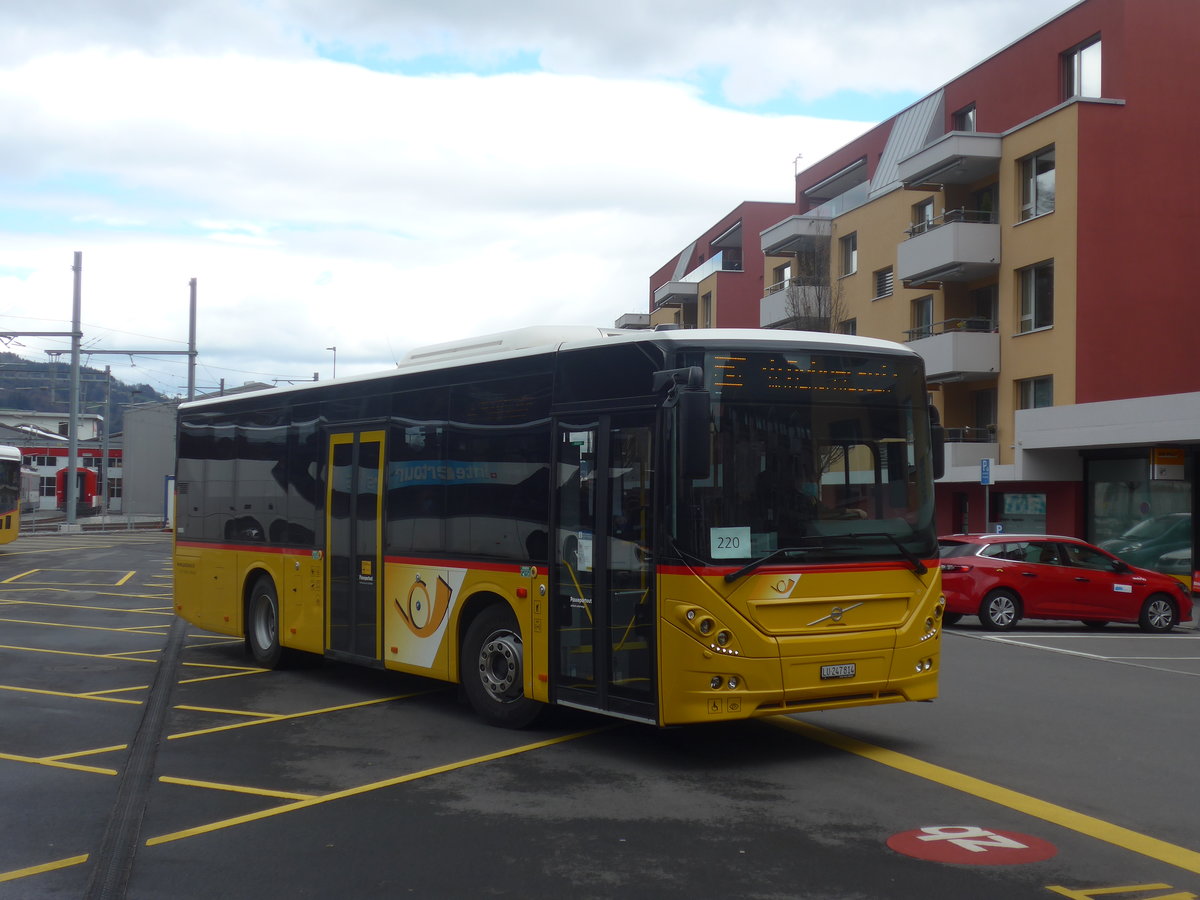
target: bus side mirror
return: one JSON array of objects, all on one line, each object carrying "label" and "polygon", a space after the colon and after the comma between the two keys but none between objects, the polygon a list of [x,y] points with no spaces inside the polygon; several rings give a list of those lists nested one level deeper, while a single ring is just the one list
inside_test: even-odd
[{"label": "bus side mirror", "polygon": [[940,425],[933,425],[931,429],[933,475],[934,479],[942,478],[945,474],[945,428]]},{"label": "bus side mirror", "polygon": [[934,480],[945,476],[945,430],[940,421],[940,417],[936,408],[930,405],[929,409],[930,415],[930,431],[933,472]]},{"label": "bus side mirror", "polygon": [[693,479],[704,479],[710,476],[711,465],[710,422],[711,397],[708,391],[683,390],[677,394],[678,437],[681,471],[684,478]]}]

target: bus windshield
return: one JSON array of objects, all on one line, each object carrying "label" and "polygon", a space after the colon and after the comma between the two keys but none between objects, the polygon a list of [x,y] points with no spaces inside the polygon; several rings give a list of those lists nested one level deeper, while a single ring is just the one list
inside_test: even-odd
[{"label": "bus windshield", "polygon": [[869,559],[931,559],[937,552],[933,522],[932,467],[925,386],[918,359],[896,354],[816,349],[809,351],[709,351],[704,358],[706,385],[711,394],[712,467],[706,479],[677,478],[672,519],[676,548],[703,563],[737,565],[775,554],[783,561],[828,562]]}]

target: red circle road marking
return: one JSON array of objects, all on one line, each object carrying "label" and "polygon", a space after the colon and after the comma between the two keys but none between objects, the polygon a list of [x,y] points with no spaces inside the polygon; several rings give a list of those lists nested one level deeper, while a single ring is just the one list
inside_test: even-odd
[{"label": "red circle road marking", "polygon": [[975,826],[932,826],[895,835],[888,839],[887,846],[896,852],[919,859],[947,863],[974,865],[1011,865],[1035,862],[1053,857],[1058,851],[1054,845],[1037,837],[1008,831],[990,830]]}]

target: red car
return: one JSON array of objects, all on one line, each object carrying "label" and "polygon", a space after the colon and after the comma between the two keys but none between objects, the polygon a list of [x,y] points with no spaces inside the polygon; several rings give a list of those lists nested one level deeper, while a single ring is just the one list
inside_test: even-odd
[{"label": "red car", "polygon": [[1165,633],[1192,616],[1191,593],[1177,579],[1131,566],[1103,550],[1074,538],[1049,535],[964,534],[939,537],[947,625],[955,623],[964,615],[978,615],[985,629],[1010,630],[1021,618],[1076,619],[1091,627],[1102,627],[1109,622],[1137,622],[1144,632]]}]

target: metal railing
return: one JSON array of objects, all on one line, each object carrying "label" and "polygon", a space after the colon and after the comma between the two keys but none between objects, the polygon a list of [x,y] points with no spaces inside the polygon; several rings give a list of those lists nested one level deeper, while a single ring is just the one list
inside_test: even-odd
[{"label": "metal railing", "polygon": [[904,231],[911,238],[935,229],[944,225],[961,222],[983,224],[996,224],[997,216],[994,211],[976,210],[970,210],[963,208],[959,208],[945,211],[940,215],[928,220],[923,220],[915,223]]},{"label": "metal railing", "polygon": [[944,334],[967,333],[993,333],[997,331],[996,323],[987,317],[956,317],[906,330],[907,342]]},{"label": "metal railing", "polygon": [[995,443],[997,439],[997,427],[994,423],[984,426],[946,427],[945,432],[945,440],[949,443]]},{"label": "metal railing", "polygon": [[765,295],[770,295],[785,290],[790,287],[822,287],[828,285],[828,281],[817,276],[797,276],[791,278],[776,282],[767,287]]}]

